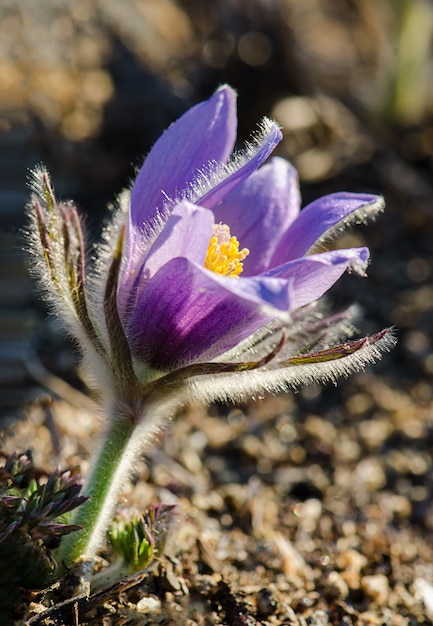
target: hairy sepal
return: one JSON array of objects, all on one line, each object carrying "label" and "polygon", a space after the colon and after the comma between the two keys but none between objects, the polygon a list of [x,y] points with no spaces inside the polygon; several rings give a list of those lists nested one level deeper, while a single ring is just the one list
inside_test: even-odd
[{"label": "hairy sepal", "polygon": [[35,261],[32,265],[31,271],[37,279],[45,295],[45,300],[56,315],[60,317],[68,333],[77,340],[87,363],[92,363],[85,369],[101,371],[101,377],[106,375],[105,351],[91,318],[86,293],[86,271],[85,246],[81,221],[74,203],[57,201],[47,171],[41,165],[32,172],[30,183],[33,193],[27,208],[30,221],[30,226],[25,233],[29,246],[29,251]]},{"label": "hairy sepal", "polygon": [[386,329],[375,335],[336,346],[324,351],[313,352],[303,355],[294,356],[285,362],[271,361],[267,366],[247,371],[239,371],[234,374],[222,374],[205,377],[196,377],[188,380],[188,395],[190,399],[208,403],[218,401],[237,403],[245,401],[248,397],[257,397],[264,394],[298,389],[305,384],[331,382],[335,385],[340,377],[347,377],[353,373],[364,369],[366,365],[376,362],[384,352],[389,351],[396,343],[391,329]]}]

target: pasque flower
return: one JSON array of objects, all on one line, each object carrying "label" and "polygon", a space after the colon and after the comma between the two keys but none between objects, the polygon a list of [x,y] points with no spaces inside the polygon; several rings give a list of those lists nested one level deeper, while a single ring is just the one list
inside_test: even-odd
[{"label": "pasque flower", "polygon": [[[103,458],[133,458],[176,406],[190,399],[239,401],[252,394],[285,389],[313,380],[335,379],[378,357],[393,342],[388,331],[349,341],[355,309],[327,317],[318,299],[349,269],[363,276],[370,256],[366,247],[324,251],[324,242],[351,222],[365,221],[383,208],[383,198],[369,194],[337,193],[322,197],[301,210],[296,170],[282,158],[268,158],[282,136],[277,124],[265,118],[245,151],[233,154],[236,137],[235,93],[225,85],[206,101],[192,108],[166,131],[151,150],[137,176],[131,191],[121,194],[118,210],[104,232],[104,241],[95,248],[93,266],[87,271],[80,221],[73,203],[57,203],[47,173],[40,167],[34,174],[30,211],[35,227],[30,236],[39,261],[41,279],[72,334],[80,341],[88,367],[105,400],[110,418],[105,443],[90,475],[88,493],[93,497],[82,508],[93,506],[112,512],[107,502],[116,492],[114,473],[124,479],[131,461],[116,465],[102,494],[95,486],[104,472]],[[78,517],[77,523],[92,526],[87,537],[66,554],[69,559],[83,553],[92,554],[99,545],[104,523]]]}]

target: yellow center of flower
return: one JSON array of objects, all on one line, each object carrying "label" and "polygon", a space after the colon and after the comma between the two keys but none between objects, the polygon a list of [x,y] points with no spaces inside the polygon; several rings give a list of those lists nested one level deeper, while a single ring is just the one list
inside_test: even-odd
[{"label": "yellow center of flower", "polygon": [[239,250],[239,243],[236,237],[231,236],[230,230],[227,225],[220,223],[213,226],[213,235],[209,243],[208,249],[204,264],[204,267],[216,273],[230,277],[237,277],[243,272],[243,265],[242,261],[247,257],[250,252],[247,248]]}]

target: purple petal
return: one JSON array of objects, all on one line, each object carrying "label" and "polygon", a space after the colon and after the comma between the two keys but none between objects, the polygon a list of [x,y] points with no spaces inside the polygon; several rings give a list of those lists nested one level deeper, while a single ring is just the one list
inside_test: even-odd
[{"label": "purple petal", "polygon": [[236,93],[227,86],[221,88],[208,100],[197,105],[188,111],[165,132],[156,143],[145,160],[134,184],[131,194],[129,219],[124,250],[124,257],[119,293],[119,308],[123,311],[128,295],[136,284],[137,276],[141,273],[146,256],[143,251],[143,241],[151,239],[153,223],[168,199],[173,199],[184,191],[195,178],[199,170],[206,167],[211,160],[223,164],[228,160],[235,142],[237,126],[236,109]]},{"label": "purple petal", "polygon": [[359,194],[342,192],[324,196],[312,202],[303,209],[280,241],[272,259],[271,265],[276,266],[296,258],[304,256],[317,241],[323,237],[338,224],[346,219],[352,214],[362,209],[367,210],[369,205],[376,205],[380,198],[370,194]]},{"label": "purple petal", "polygon": [[225,163],[232,152],[236,138],[237,123],[236,112],[236,94],[230,87],[226,86],[221,88],[208,100],[197,105],[189,110],[160,137],[149,153],[136,179],[132,190],[130,219],[131,225],[130,236],[134,236],[133,229],[138,228],[156,216],[168,197],[173,199],[195,179],[199,171],[211,161]]},{"label": "purple petal", "polygon": [[183,257],[203,267],[211,237],[214,220],[213,214],[210,210],[199,207],[183,200],[171,213],[163,230],[150,250],[143,268],[127,292],[119,290],[117,301],[119,313],[122,320],[126,316],[150,280],[158,271],[162,267],[174,258]]},{"label": "purple petal", "polygon": [[240,296],[235,289],[235,283],[239,286],[242,281],[231,278],[219,279],[217,275],[193,264],[183,258],[177,258],[164,265],[147,285],[132,313],[125,329],[133,354],[138,360],[143,359],[153,367],[162,370],[170,370],[195,361],[212,358],[232,347],[266,322],[268,318],[262,311],[265,300],[279,299],[278,291],[284,294],[286,280],[271,278],[253,285],[253,279],[245,279],[250,285],[244,285]]},{"label": "purple petal", "polygon": [[243,277],[257,275],[269,267],[274,252],[280,238],[297,216],[300,209],[300,197],[297,171],[285,159],[275,157],[255,172],[245,181],[232,190],[214,210],[216,223],[220,222],[230,225],[231,234],[237,237],[241,248],[247,247],[250,251],[250,255],[243,261],[244,266]]},{"label": "purple petal", "polygon": [[[243,157],[241,161],[230,166],[228,174],[208,192],[201,195],[196,193],[196,202],[206,208],[212,208],[220,202],[229,191],[249,177],[267,158],[281,138],[281,132],[275,123],[265,119],[263,125],[261,137],[256,138],[255,146],[250,148]],[[121,279],[121,288],[118,293],[118,305],[121,316],[125,314],[126,309],[125,302],[134,298],[134,292],[144,266],[147,255],[143,253],[141,244],[145,236],[140,228],[136,227],[133,223],[137,216],[137,211],[132,197],[128,233]]]},{"label": "purple petal", "polygon": [[205,192],[202,196],[194,200],[201,205],[208,208],[213,208],[233,189],[245,180],[262,165],[282,138],[282,134],[277,124],[265,118],[262,123],[261,134],[255,140],[255,144],[250,147],[240,160],[234,162],[230,167],[229,172],[220,182],[216,182],[209,191]]},{"label": "purple petal", "polygon": [[126,334],[134,355],[138,360],[143,359],[153,367],[165,371],[194,362],[209,360],[232,348],[270,320],[278,316],[278,310],[284,315],[289,311],[304,305],[322,296],[350,265],[360,263],[366,264],[367,249],[332,252],[300,259],[269,274],[253,278],[237,279],[222,277],[190,263],[186,258],[177,258],[164,265],[146,286],[128,320]]},{"label": "purple petal", "polygon": [[329,290],[348,268],[360,274],[364,272],[367,266],[369,258],[369,249],[364,247],[331,251],[320,254],[303,257],[274,268],[263,275],[267,277],[287,278],[288,286],[288,295],[291,310],[298,308],[316,300]]},{"label": "purple petal", "polygon": [[214,221],[214,215],[210,210],[199,207],[187,201],[182,201],[173,211],[168,219],[163,231],[156,240],[150,251],[145,264],[145,272],[150,279],[164,264],[177,257],[183,257],[202,266],[205,260],[210,240],[212,236]]}]

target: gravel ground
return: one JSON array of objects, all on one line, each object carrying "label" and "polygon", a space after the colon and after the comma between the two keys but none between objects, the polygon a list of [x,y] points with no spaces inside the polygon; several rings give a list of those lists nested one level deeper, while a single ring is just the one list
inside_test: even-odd
[{"label": "gravel ground", "polygon": [[[58,609],[50,619],[30,622],[34,624],[267,624],[409,625],[433,623],[433,574],[431,474],[432,420],[429,402],[389,386],[371,373],[359,375],[343,386],[341,402],[336,404],[334,390],[309,389],[300,395],[268,398],[235,409],[191,407],[179,416],[143,462],[122,494],[121,506],[142,509],[151,502],[177,503],[177,519],[164,556],[144,579],[120,593],[117,587],[97,606],[89,606],[83,597],[76,610],[80,622],[74,622],[72,607]],[[28,419],[17,425],[12,438],[4,441],[6,450],[34,448],[38,465],[50,470],[59,462],[65,467],[79,467],[85,472],[91,441],[101,421],[92,412],[58,399],[49,409],[33,406]],[[62,452],[55,451],[59,439]],[[42,608],[34,605],[35,614]]]}]

